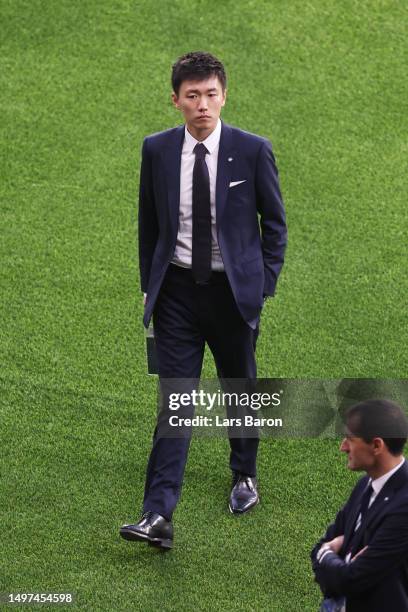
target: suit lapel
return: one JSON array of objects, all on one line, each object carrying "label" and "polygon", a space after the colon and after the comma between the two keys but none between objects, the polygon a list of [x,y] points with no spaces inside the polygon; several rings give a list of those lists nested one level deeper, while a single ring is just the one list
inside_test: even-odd
[{"label": "suit lapel", "polygon": [[170,223],[172,234],[177,236],[178,226],[179,211],[180,199],[180,180],[181,158],[182,148],[184,140],[184,125],[176,128],[169,135],[168,142],[162,152],[163,161],[165,169]]},{"label": "suit lapel", "polygon": [[408,482],[408,468],[406,460],[403,465],[389,479],[382,488],[369,509],[365,518],[363,526],[365,528],[369,526],[375,520],[381,516],[382,512],[386,511],[389,504],[393,499],[401,487]]},{"label": "suit lapel", "polygon": [[[171,231],[177,236],[180,198],[180,180],[181,158],[185,127],[184,125],[177,128],[169,134],[168,143],[164,148],[162,154],[165,170],[167,189]],[[222,123],[217,165],[216,198],[217,230],[219,230],[220,225],[225,208],[232,172],[236,151],[233,146],[232,128],[226,124]]]},{"label": "suit lapel", "polygon": [[365,486],[363,487],[359,496],[355,503],[346,525],[345,534],[345,549],[349,551],[350,544],[354,534],[354,530],[359,512],[361,504],[361,500],[369,480],[367,476],[365,479]]},{"label": "suit lapel", "polygon": [[[360,548],[361,541],[367,528],[372,526],[372,524],[382,516],[383,512],[386,512],[389,504],[393,499],[397,492],[404,484],[408,483],[408,466],[406,461],[401,467],[386,483],[381,490],[368,510],[363,521],[355,535],[354,541],[352,542],[353,550],[356,551]],[[355,524],[360,508],[361,498],[364,493],[364,488],[354,509],[347,527],[347,536],[345,539],[347,543],[346,551],[353,537]]]},{"label": "suit lapel", "polygon": [[231,180],[232,172],[236,151],[233,146],[232,128],[226,124],[222,123],[217,166],[216,193],[216,204],[217,226],[217,232],[219,230],[226,204],[230,180]]}]

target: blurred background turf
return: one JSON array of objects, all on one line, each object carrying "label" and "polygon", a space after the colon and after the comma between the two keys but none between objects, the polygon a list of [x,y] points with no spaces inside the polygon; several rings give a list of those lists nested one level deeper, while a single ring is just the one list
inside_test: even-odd
[{"label": "blurred background turf", "polygon": [[[319,594],[311,579],[308,551],[347,494],[357,476],[347,473],[333,440],[267,440],[259,450],[262,505],[241,521],[229,516],[226,507],[229,483],[226,440],[193,440],[182,501],[176,513],[176,547],[168,556],[118,540],[119,523],[138,517],[155,410],[155,380],[146,376],[136,244],[137,196],[141,141],[146,134],[179,124],[181,118],[170,102],[170,66],[182,52],[199,49],[210,50],[225,63],[229,79],[228,100],[222,116],[228,122],[271,139],[277,159],[289,223],[289,246],[276,297],[265,305],[258,348],[260,377],[331,378],[355,377],[400,378],[407,377],[407,274],[406,155],[407,111],[406,4],[397,0],[226,1],[0,0],[1,18],[0,88],[2,121],[0,133],[1,261],[0,275],[1,427],[1,511],[2,537],[0,590],[73,590],[82,609],[311,610],[317,609]],[[205,375],[214,375],[212,360],[206,356]]]}]

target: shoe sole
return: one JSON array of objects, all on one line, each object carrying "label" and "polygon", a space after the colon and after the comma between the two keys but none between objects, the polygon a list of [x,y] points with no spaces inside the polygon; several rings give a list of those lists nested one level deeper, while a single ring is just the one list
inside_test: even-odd
[{"label": "shoe sole", "polygon": [[121,528],[120,533],[121,537],[129,541],[139,541],[146,542],[148,545],[165,550],[168,550],[172,548],[173,544],[172,539],[151,538],[143,534],[130,530]]},{"label": "shoe sole", "polygon": [[151,546],[162,549],[163,550],[169,550],[172,548],[173,544],[172,540],[168,539],[149,539],[148,544]]},{"label": "shoe sole", "polygon": [[244,510],[233,510],[230,504],[228,505],[230,513],[240,515],[240,514],[244,514],[248,512],[255,507],[260,503],[260,499],[258,498],[256,502]]}]

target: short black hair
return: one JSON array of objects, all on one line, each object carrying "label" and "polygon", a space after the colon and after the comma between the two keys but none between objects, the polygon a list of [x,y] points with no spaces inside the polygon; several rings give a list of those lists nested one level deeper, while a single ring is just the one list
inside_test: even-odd
[{"label": "short black hair", "polygon": [[198,81],[205,80],[213,76],[217,76],[220,81],[223,91],[225,91],[227,82],[225,70],[221,61],[211,54],[203,51],[190,52],[178,58],[172,67],[172,73],[171,80],[173,90],[178,97],[180,87],[183,81],[188,80],[194,80]]},{"label": "short black hair", "polygon": [[354,436],[362,438],[365,442],[369,443],[376,437],[382,438],[389,451],[392,455],[397,456],[401,454],[408,437],[408,420],[401,407],[392,401],[385,399],[370,399],[359,403],[348,409],[345,416],[347,430]]}]

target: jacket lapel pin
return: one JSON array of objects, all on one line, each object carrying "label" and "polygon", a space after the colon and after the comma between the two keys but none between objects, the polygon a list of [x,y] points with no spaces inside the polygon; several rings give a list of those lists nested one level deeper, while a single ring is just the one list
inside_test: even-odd
[{"label": "jacket lapel pin", "polygon": [[232,159],[234,158],[230,157],[228,158],[228,162],[230,162],[234,160]]}]

